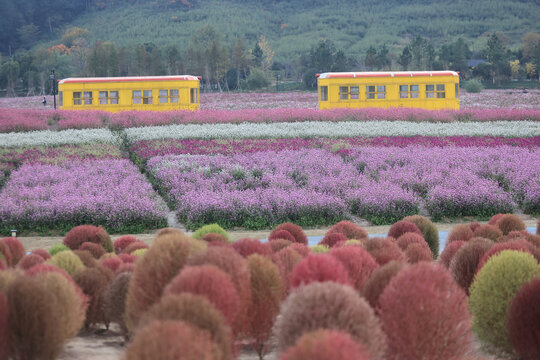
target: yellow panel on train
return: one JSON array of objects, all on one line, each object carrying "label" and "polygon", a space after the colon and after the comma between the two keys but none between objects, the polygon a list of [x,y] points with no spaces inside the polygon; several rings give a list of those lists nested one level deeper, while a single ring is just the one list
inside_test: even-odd
[{"label": "yellow panel on train", "polygon": [[419,108],[436,110],[441,109],[459,109],[459,73],[452,71],[402,71],[400,72],[331,72],[318,75],[318,97],[320,109],[339,108],[366,108],[370,107],[387,108],[405,107],[412,108]]},{"label": "yellow panel on train", "polygon": [[176,110],[197,110],[200,106],[200,78],[192,75],[178,75],[175,76],[112,77],[94,78],[67,78],[59,81],[58,85],[59,95],[59,108],[69,110],[103,110],[113,112],[132,110],[151,110],[155,111]]}]

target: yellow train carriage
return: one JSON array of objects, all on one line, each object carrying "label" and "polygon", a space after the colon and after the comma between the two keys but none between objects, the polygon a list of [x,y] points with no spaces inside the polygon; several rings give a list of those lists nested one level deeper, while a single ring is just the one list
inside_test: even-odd
[{"label": "yellow train carriage", "polygon": [[71,110],[84,110],[89,109],[115,112],[129,110],[148,110],[159,111],[180,109],[185,110],[197,110],[200,106],[200,77],[188,75],[180,75],[177,76],[114,77],[98,78],[66,78],[58,82],[59,108]]},{"label": "yellow train carriage", "polygon": [[318,97],[320,109],[339,108],[358,108],[377,107],[381,108],[402,107],[432,109],[459,109],[459,73],[452,71],[403,71],[401,72],[361,72],[325,73],[318,75]]}]

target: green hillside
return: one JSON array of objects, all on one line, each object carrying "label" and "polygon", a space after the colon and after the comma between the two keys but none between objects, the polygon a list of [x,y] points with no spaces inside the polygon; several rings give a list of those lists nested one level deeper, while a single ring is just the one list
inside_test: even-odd
[{"label": "green hillside", "polygon": [[379,46],[386,43],[391,52],[396,53],[415,36],[420,35],[438,47],[461,36],[467,39],[473,51],[483,49],[487,40],[485,33],[499,31],[507,38],[509,47],[519,44],[522,36],[528,32],[540,32],[540,6],[537,0],[523,1],[492,0],[456,1],[441,0],[375,1],[338,0],[332,1],[321,0],[309,1],[302,0],[278,1],[202,0],[189,6],[169,0],[140,3],[117,2],[100,10],[88,10],[74,20],[71,25],[89,29],[91,40],[112,41],[121,46],[152,42],[160,47],[173,44],[182,50],[186,49],[191,35],[198,28],[207,23],[212,24],[222,35],[226,43],[233,44],[236,38],[242,38],[247,47],[252,47],[260,35],[266,36],[279,61],[291,61],[307,51],[320,39],[331,39],[338,48],[343,48],[349,57],[363,57],[369,45]]}]

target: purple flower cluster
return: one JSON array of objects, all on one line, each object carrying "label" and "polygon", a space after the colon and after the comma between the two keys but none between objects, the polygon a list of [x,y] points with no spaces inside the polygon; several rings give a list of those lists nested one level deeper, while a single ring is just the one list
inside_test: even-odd
[{"label": "purple flower cluster", "polygon": [[14,226],[20,230],[32,230],[39,231],[45,229],[65,230],[76,225],[89,223],[104,226],[110,231],[118,232],[129,231],[138,231],[165,226],[168,210],[162,199],[155,193],[150,184],[134,165],[124,158],[114,160],[99,160],[79,162],[65,162],[59,165],[45,164],[26,164],[14,171],[0,192],[0,196],[3,200],[0,204],[0,222],[3,228]]}]

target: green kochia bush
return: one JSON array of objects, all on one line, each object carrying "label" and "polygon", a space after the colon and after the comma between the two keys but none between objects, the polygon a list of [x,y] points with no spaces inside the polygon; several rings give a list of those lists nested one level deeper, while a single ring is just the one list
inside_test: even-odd
[{"label": "green kochia bush", "polygon": [[71,251],[63,251],[58,253],[51,257],[47,262],[65,270],[70,276],[72,276],[79,271],[83,270],[85,267],[79,257]]},{"label": "green kochia bush", "polygon": [[49,254],[53,256],[60,252],[68,250],[70,250],[66,245],[62,244],[54,244],[49,250]]},{"label": "green kochia bush", "polygon": [[220,225],[216,224],[210,224],[201,227],[195,231],[192,235],[192,237],[196,239],[200,239],[205,235],[211,233],[221,234],[222,235],[226,237],[229,242],[230,238],[228,234]]},{"label": "green kochia bush", "polygon": [[540,266],[531,254],[510,250],[505,250],[494,256],[481,268],[470,288],[470,308],[473,314],[473,328],[480,340],[484,343],[487,350],[496,354],[512,354],[513,350],[506,325],[507,311],[512,300],[520,288],[527,282],[540,275]]},{"label": "green kochia bush", "polygon": [[419,228],[422,233],[425,240],[428,244],[432,252],[434,257],[437,257],[439,253],[439,234],[437,228],[432,221],[421,215],[414,215],[403,218],[405,219],[402,220],[411,222],[415,224]]}]

